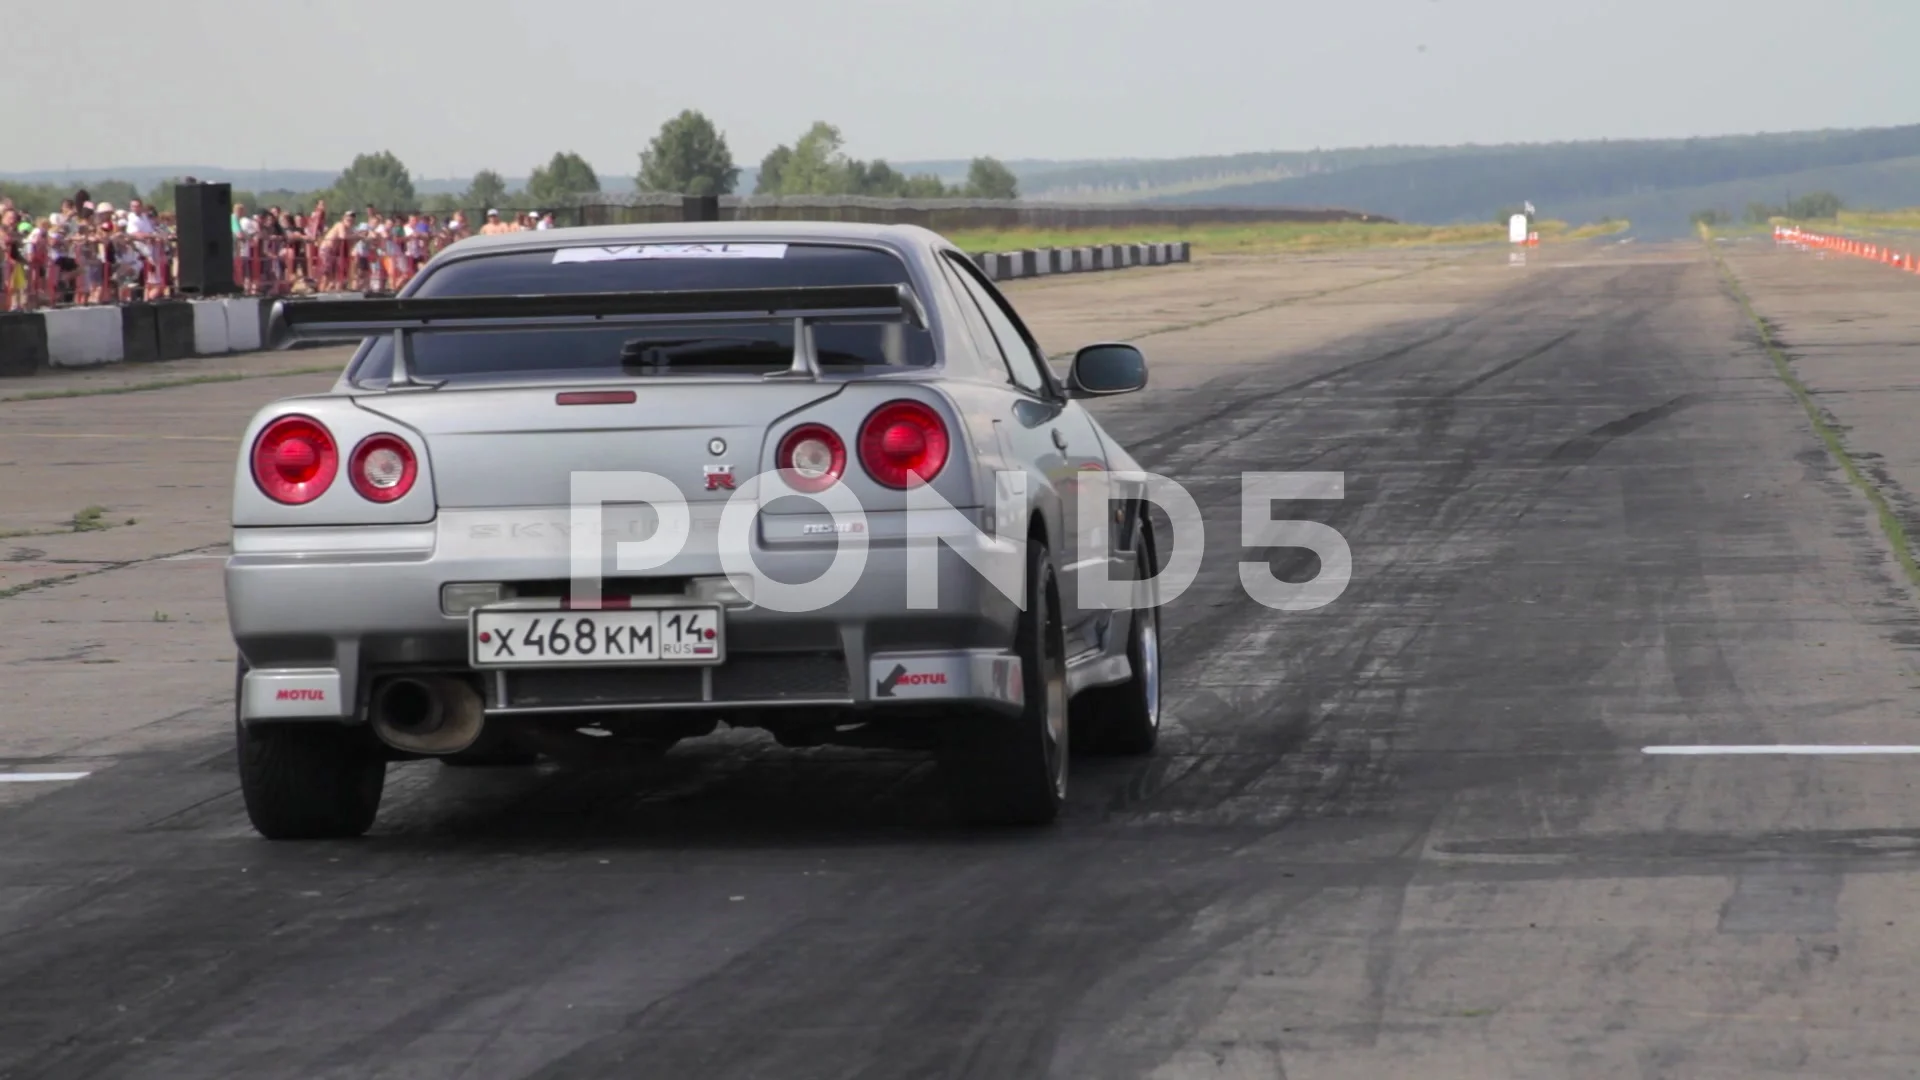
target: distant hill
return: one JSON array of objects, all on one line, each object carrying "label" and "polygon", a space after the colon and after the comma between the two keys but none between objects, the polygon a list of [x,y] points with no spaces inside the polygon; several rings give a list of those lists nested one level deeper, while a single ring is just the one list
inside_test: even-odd
[{"label": "distant hill", "polygon": [[1438,224],[1490,220],[1503,208],[1531,200],[1543,216],[1581,221],[1610,215],[1629,218],[1642,235],[1681,233],[1693,212],[1714,207],[1740,213],[1748,201],[1781,202],[1786,194],[1829,189],[1853,206],[1920,204],[1920,173],[1897,163],[1920,155],[1920,124],[1893,128],[1806,132],[1668,140],[1599,141],[1434,149],[1431,153],[1278,179],[1158,195],[1148,201],[1180,204],[1345,205],[1403,220]]},{"label": "distant hill", "polygon": [[1021,176],[1023,193],[1031,198],[1051,200],[1127,200],[1174,194],[1196,194],[1252,183],[1471,152],[1471,148],[1392,146],[1354,149],[1255,152],[1226,155],[1161,159],[1138,159],[1036,166]]},{"label": "distant hill", "polygon": [[1859,209],[1887,209],[1920,206],[1920,155],[1861,164],[1832,166],[1679,188],[1553,203],[1556,217],[1590,222],[1609,217],[1631,221],[1637,234],[1648,237],[1685,235],[1691,231],[1690,219],[1697,211],[1713,209],[1738,220],[1751,202],[1779,206],[1800,195],[1822,191],[1839,194],[1847,206]]}]

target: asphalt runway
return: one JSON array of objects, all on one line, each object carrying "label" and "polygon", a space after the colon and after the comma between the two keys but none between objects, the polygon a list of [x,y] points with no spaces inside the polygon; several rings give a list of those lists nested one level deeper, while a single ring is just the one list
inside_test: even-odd
[{"label": "asphalt runway", "polygon": [[[24,533],[0,568],[0,772],[86,772],[84,778],[0,787],[0,1077],[813,1078],[1880,1077],[1909,1074],[1920,1048],[1911,1005],[1919,946],[1920,793],[1914,756],[1649,755],[1644,748],[1920,743],[1912,707],[1920,610],[1865,498],[1823,445],[1701,244],[1540,248],[1519,268],[1501,250],[1224,261],[1014,288],[1051,352],[1103,337],[1135,337],[1154,363],[1152,389],[1096,410],[1146,466],[1183,482],[1205,509],[1207,554],[1198,580],[1164,612],[1167,733],[1152,760],[1076,763],[1070,813],[1044,832],[970,833],[949,824],[930,763],[908,754],[786,749],[735,734],[686,744],[648,769],[591,773],[395,766],[376,830],[361,842],[270,845],[247,828],[231,760],[231,652],[218,603],[231,439],[259,402],[329,381],[316,374],[0,406],[0,526]],[[1297,550],[1241,547],[1240,475],[1293,469],[1344,473],[1345,498],[1274,509],[1338,528],[1354,552],[1351,587],[1319,611],[1275,612],[1246,595],[1237,564],[1258,559],[1298,582],[1318,569]],[[1826,264],[1761,250],[1742,256],[1781,298],[1831,272]],[[60,516],[90,503],[113,528],[59,533]]]}]

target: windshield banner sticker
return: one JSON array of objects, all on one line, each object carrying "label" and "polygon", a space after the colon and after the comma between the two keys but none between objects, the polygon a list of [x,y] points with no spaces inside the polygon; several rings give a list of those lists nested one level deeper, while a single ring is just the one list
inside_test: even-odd
[{"label": "windshield banner sticker", "polygon": [[779,259],[784,257],[787,248],[786,244],[651,244],[602,247],[573,247],[556,250],[552,264],[581,263],[659,259],[689,259],[704,258],[735,259],[746,258]]}]

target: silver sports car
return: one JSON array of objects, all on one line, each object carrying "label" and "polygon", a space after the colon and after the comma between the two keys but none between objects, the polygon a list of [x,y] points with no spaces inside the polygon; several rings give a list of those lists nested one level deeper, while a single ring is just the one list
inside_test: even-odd
[{"label": "silver sports car", "polygon": [[1040,824],[1055,818],[1066,795],[1068,749],[1150,753],[1159,727],[1156,551],[1144,473],[1079,402],[1146,386],[1145,359],[1128,344],[1087,346],[1061,380],[1013,308],[965,254],[924,228],[817,223],[742,222],[559,230],[479,237],[450,246],[395,299],[282,301],[272,312],[271,340],[362,342],[331,392],[272,403],[251,420],[238,463],[226,587],[238,658],[236,738],[245,801],[255,829],[273,839],[355,836],[374,823],[389,761],[436,757],[453,766],[652,755],[725,724],[766,729],[782,744],[908,747],[936,752],[958,816],[971,823]]}]

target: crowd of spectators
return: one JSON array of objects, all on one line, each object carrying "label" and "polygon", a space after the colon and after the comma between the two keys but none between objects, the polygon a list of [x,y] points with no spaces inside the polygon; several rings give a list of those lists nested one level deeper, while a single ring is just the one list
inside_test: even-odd
[{"label": "crowd of spectators", "polygon": [[[95,201],[83,189],[64,201],[57,212],[36,218],[22,212],[7,198],[0,198],[0,310],[29,310],[55,306],[120,303],[173,297],[178,279],[177,222],[173,213],[158,213],[136,198],[123,207]],[[248,295],[294,295],[342,291],[383,293],[399,290],[435,252],[474,231],[462,210],[444,216],[418,212],[384,212],[371,205],[331,216],[325,198],[305,212],[233,205],[231,223],[236,288]],[[489,209],[477,231],[486,234],[554,228],[553,214],[522,212],[508,215]]]}]

